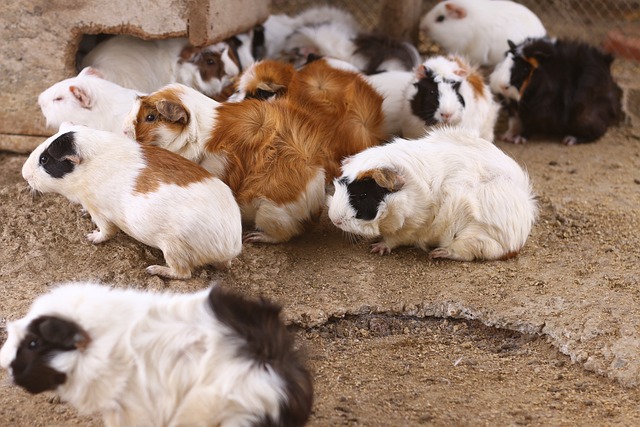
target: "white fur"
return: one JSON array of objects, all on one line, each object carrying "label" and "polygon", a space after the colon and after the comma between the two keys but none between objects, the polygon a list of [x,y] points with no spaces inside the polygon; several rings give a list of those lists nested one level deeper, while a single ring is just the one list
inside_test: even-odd
[{"label": "white fur", "polygon": [[504,59],[496,65],[489,78],[490,89],[494,94],[503,96],[507,99],[511,99],[517,101],[520,99],[520,94],[517,88],[510,84],[511,70],[514,63],[512,53],[508,52]]},{"label": "white fur", "polygon": [[[384,117],[384,125],[385,133],[389,135],[396,135],[411,138],[422,136],[425,131],[425,125],[423,121],[412,114],[410,104],[411,99],[415,93],[415,88],[412,86],[415,81],[414,73],[407,71],[388,71],[366,76],[364,77],[383,98],[382,108]],[[421,131],[413,131],[417,127]]]},{"label": "white fur", "polygon": [[99,77],[92,68],[85,68],[75,77],[58,82],[41,93],[38,98],[38,103],[49,127],[57,129],[63,122],[69,122],[111,132],[122,133],[124,120],[136,99],[142,93],[134,90],[125,88]]},{"label": "white fur", "polygon": [[350,183],[363,171],[383,168],[394,171],[404,184],[398,191],[388,194],[379,205],[376,217],[369,221],[355,218],[355,211],[350,204],[346,184],[336,178],[334,195],[328,198],[329,217],[335,225],[347,232],[371,238],[382,236],[382,241],[373,245],[373,252],[384,254],[401,245],[414,245],[425,250],[436,248],[430,253],[431,257],[469,261],[475,259],[498,259],[520,250],[526,241],[537,215],[537,207],[528,176],[516,162],[491,143],[458,128],[443,128],[433,130],[420,141],[397,139],[389,144],[368,149],[343,162],[343,177]]},{"label": "white fur", "polygon": [[56,389],[57,394],[83,414],[99,413],[107,427],[126,426],[252,426],[266,415],[278,420],[281,402],[285,399],[284,380],[271,369],[237,354],[243,340],[228,338],[235,333],[218,320],[207,303],[208,289],[190,294],[156,293],[117,289],[90,283],[69,283],[55,288],[50,292],[37,298],[25,318],[7,323],[8,338],[0,352],[0,365],[8,370],[30,322],[43,315],[60,317],[76,323],[90,336],[86,349],[62,352],[49,361],[51,367],[67,374],[67,381]]},{"label": "white fur", "polygon": [[[546,35],[546,30],[538,17],[523,5],[507,0],[448,0],[437,4],[420,21],[420,30],[424,32],[433,40],[442,46],[447,52],[465,55],[473,64],[492,66],[501,61],[508,48],[507,39],[517,44],[529,37],[541,37]],[[457,18],[446,11],[447,4],[452,4],[465,9],[466,16]],[[440,15],[445,17],[444,22],[435,22]]]},{"label": "white fur", "polygon": [[[454,57],[435,56],[424,61],[424,66],[434,72],[437,76],[436,81],[438,82],[440,106],[434,117],[440,123],[461,127],[478,133],[480,137],[490,141],[494,140],[494,129],[500,106],[494,99],[489,87],[483,82],[481,96],[476,93],[467,79],[470,73],[474,71],[464,58],[458,57],[456,62]],[[452,81],[461,82],[459,92],[465,102],[464,107],[460,101],[450,83],[446,83]],[[458,62],[464,63],[462,68]]]},{"label": "white fur", "polygon": [[151,92],[169,83],[173,82],[180,53],[184,47],[188,45],[188,40],[184,38],[174,38],[159,40],[144,40],[129,36],[119,35],[100,43],[86,55],[82,62],[82,67],[91,66],[101,71],[105,78],[122,86],[144,92]]},{"label": "white fur", "polygon": [[[75,203],[79,203],[87,210],[98,229],[87,236],[91,242],[100,243],[110,238],[120,229],[135,239],[145,244],[162,250],[169,267],[150,266],[147,272],[175,278],[189,278],[193,267],[209,264],[225,266],[241,252],[241,220],[238,206],[229,187],[217,178],[211,177],[183,186],[161,183],[158,189],[150,193],[140,194],[134,191],[136,179],[145,165],[140,146],[134,141],[126,137],[111,133],[73,125],[49,138],[34,150],[23,166],[22,174],[33,190],[59,193]],[[75,131],[75,143],[79,161],[74,170],[61,178],[53,178],[39,164],[39,157],[52,142],[67,131]]]}]

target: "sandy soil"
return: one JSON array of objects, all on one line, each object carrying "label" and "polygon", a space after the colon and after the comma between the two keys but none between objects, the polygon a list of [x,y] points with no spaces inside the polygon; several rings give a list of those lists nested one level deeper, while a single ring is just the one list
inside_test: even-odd
[{"label": "sandy soil", "polygon": [[[521,255],[509,261],[465,263],[428,260],[425,252],[404,247],[383,258],[369,253],[366,243],[353,245],[323,216],[319,225],[296,240],[280,245],[247,245],[228,273],[200,268],[190,281],[164,281],[143,272],[148,264],[162,262],[162,253],[138,243],[122,233],[104,244],[93,245],[84,238],[94,227],[65,198],[51,194],[32,199],[19,172],[26,155],[0,154],[0,321],[23,316],[34,297],[60,281],[95,280],[121,287],[186,292],[207,287],[213,279],[248,295],[262,295],[279,301],[285,306],[285,318],[306,350],[315,380],[316,400],[310,426],[345,425],[386,426],[417,425],[640,425],[640,310],[640,235],[640,136],[637,128],[617,127],[595,144],[566,147],[555,141],[535,141],[523,146],[497,144],[530,171],[540,201],[541,215]],[[33,426],[100,425],[98,418],[79,418],[73,409],[53,399],[51,394],[31,396],[9,385],[0,388],[0,426]],[[0,328],[0,343],[5,340],[5,331]],[[0,381],[8,381],[3,371]]]}]

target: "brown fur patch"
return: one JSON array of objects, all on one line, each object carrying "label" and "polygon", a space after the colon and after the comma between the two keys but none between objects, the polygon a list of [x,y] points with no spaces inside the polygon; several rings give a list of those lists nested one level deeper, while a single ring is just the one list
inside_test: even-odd
[{"label": "brown fur patch", "polygon": [[521,97],[524,93],[528,85],[533,74],[537,68],[538,68],[539,64],[538,60],[534,57],[522,57],[524,60],[530,64],[532,68],[528,75],[523,82],[520,89],[520,95]]},{"label": "brown fur patch", "polygon": [[381,187],[385,188],[390,191],[393,192],[400,190],[404,185],[405,181],[398,173],[390,169],[384,168],[366,170],[359,173],[356,178],[357,180],[372,179]]},{"label": "brown fur patch", "polygon": [[212,177],[208,171],[191,161],[186,159],[179,155],[159,147],[141,145],[142,154],[146,167],[141,169],[135,184],[134,191],[141,194],[145,194],[157,191],[160,185],[165,184],[174,184],[183,187],[187,186],[192,183],[199,182]]},{"label": "brown fur patch", "polygon": [[[182,131],[189,121],[189,116],[187,112],[184,120],[179,113],[180,110],[187,111],[180,99],[181,90],[172,89],[162,89],[147,96],[140,97],[140,105],[135,122],[135,130],[136,140],[142,144],[153,145],[156,139],[155,131],[159,128],[160,122],[164,126],[170,128],[172,132],[179,133]],[[157,104],[161,104],[160,109]],[[163,112],[169,116],[163,115]]]},{"label": "brown fur patch", "polygon": [[466,78],[473,90],[475,98],[484,98],[485,96],[484,89],[485,85],[483,77],[477,72],[473,72]]},{"label": "brown fur patch", "polygon": [[239,205],[247,204],[256,199],[266,198],[280,205],[298,200],[304,193],[308,184],[326,164],[323,148],[324,128],[312,115],[286,99],[278,99],[268,102],[252,99],[248,99],[238,103],[223,104],[218,109],[217,121],[206,147],[209,152],[226,155],[227,163],[225,174],[221,177],[233,190]]}]

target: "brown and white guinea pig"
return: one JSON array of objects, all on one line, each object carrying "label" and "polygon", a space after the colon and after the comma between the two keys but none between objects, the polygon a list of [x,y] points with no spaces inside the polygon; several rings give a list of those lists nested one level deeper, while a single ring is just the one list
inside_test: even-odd
[{"label": "brown and white guinea pig", "polygon": [[311,376],[280,316],[280,307],[265,300],[255,301],[227,291],[219,286],[189,294],[147,292],[131,289],[116,289],[93,283],[64,283],[36,299],[25,317],[7,323],[8,338],[0,351],[0,365],[8,371],[13,382],[33,394],[52,390],[81,413],[100,415],[107,427],[152,426],[242,426],[271,425],[296,427],[305,424],[311,412],[313,388]]},{"label": "brown and white guinea pig", "polygon": [[[186,46],[181,52],[176,71],[176,75],[173,81],[187,85],[221,102],[226,100],[233,92],[233,84],[237,77],[248,67],[255,62],[252,53],[252,45],[253,31],[231,37],[220,42],[203,47]],[[161,89],[158,87],[153,90]]]},{"label": "brown and white guinea pig", "polygon": [[143,93],[130,89],[125,88],[103,78],[99,71],[88,66],[76,76],[56,83],[41,93],[38,98],[38,103],[45,118],[48,127],[58,129],[63,122],[69,122],[111,132],[122,133],[124,121],[138,96]]},{"label": "brown and white guinea pig", "polygon": [[509,42],[509,48],[504,59],[496,68],[490,77],[492,90],[512,104],[508,129],[502,138],[516,143],[523,143],[534,134],[561,136],[566,145],[595,141],[605,133],[609,126],[616,124],[622,117],[621,105],[622,91],[613,78],[610,67],[614,57],[588,44],[576,41],[539,38],[526,40],[519,45]]},{"label": "brown and white guinea pig", "polygon": [[384,255],[401,245],[412,245],[429,251],[429,258],[447,258],[461,261],[505,259],[517,255],[526,241],[537,216],[537,206],[527,173],[512,159],[491,143],[464,129],[443,127],[431,130],[428,135],[419,140],[397,139],[389,144],[369,149],[346,160],[343,164],[342,176],[334,180],[335,192],[328,200],[328,215],[332,222],[345,232],[369,238],[382,238],[372,245],[372,252]]},{"label": "brown and white guinea pig", "polygon": [[411,138],[419,137],[424,134],[425,126],[440,124],[457,126],[477,132],[481,138],[492,141],[494,137],[494,129],[500,106],[494,99],[489,87],[480,73],[463,58],[456,55],[436,56],[429,58],[420,66],[416,70],[416,81],[413,88],[407,95],[409,99],[411,115],[404,117],[403,136]]},{"label": "brown and white guinea pig", "polygon": [[97,226],[97,230],[87,235],[88,241],[98,244],[114,236],[119,229],[140,242],[162,250],[168,266],[153,265],[146,268],[148,273],[170,278],[185,279],[190,277],[193,268],[209,264],[225,269],[242,250],[242,235],[240,211],[228,186],[201,167],[169,151],[156,147],[143,146],[123,135],[83,127],[63,124],[60,131],[45,141],[32,152],[22,168],[22,175],[33,191],[58,193],[83,206]]},{"label": "brown and white guinea pig", "polygon": [[174,84],[139,99],[129,116],[128,134],[144,145],[155,145],[168,149],[202,165],[230,186],[242,211],[243,221],[254,223],[256,230],[245,235],[245,241],[273,243],[286,241],[304,231],[306,225],[317,220],[323,208],[324,203],[327,156],[323,144],[327,130],[333,123],[322,123],[311,114],[285,99],[277,99],[271,102],[251,99],[236,103],[219,103],[184,85]]},{"label": "brown and white guinea pig", "polygon": [[526,7],[516,2],[507,0],[448,0],[437,3],[420,21],[420,30],[450,53],[464,55],[475,65],[493,66],[502,60],[508,39],[513,40],[517,43],[529,37],[542,37],[546,35],[546,30],[538,17]]},{"label": "brown and white guinea pig", "polygon": [[90,66],[99,70],[105,78],[122,86],[148,93],[174,82],[182,83],[213,97],[227,98],[226,89],[231,93],[232,83],[242,70],[253,62],[251,51],[252,34],[248,32],[234,36],[220,42],[203,47],[192,47],[185,38],[174,38],[159,40],[143,40],[129,36],[115,36],[97,45],[82,61],[83,67]]},{"label": "brown and white guinea pig", "polygon": [[331,177],[335,176],[338,172],[342,159],[386,140],[388,136],[384,128],[384,116],[382,110],[383,99],[365,79],[362,74],[342,67],[336,67],[336,63],[320,58],[309,63],[297,71],[289,64],[271,60],[256,62],[240,79],[235,99],[250,98],[267,99],[285,97],[308,111],[326,124],[325,133],[322,144],[332,162],[327,171]]}]

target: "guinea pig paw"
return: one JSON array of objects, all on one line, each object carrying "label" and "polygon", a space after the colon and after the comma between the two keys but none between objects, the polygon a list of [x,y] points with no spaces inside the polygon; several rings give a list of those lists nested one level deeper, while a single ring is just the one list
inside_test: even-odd
[{"label": "guinea pig paw", "polygon": [[272,237],[265,233],[260,231],[247,232],[243,237],[243,243],[277,243],[278,241]]},{"label": "guinea pig paw", "polygon": [[165,266],[157,265],[151,265],[145,269],[148,274],[166,278],[171,279],[189,279],[191,276],[191,272],[186,273],[182,274],[178,273],[175,269]]},{"label": "guinea pig paw", "polygon": [[508,131],[501,135],[501,140],[506,142],[510,142],[516,144],[525,144],[528,140],[520,135],[515,135]]},{"label": "guinea pig paw", "polygon": [[569,146],[576,145],[577,143],[577,138],[573,136],[568,135],[566,136],[565,136],[563,140],[563,144]]},{"label": "guinea pig paw", "polygon": [[451,258],[451,252],[446,248],[437,248],[429,252],[429,258],[431,259],[446,258]]},{"label": "guinea pig paw", "polygon": [[99,230],[95,230],[91,233],[87,234],[87,239],[91,242],[95,244],[97,244],[105,241],[109,238],[106,235]]},{"label": "guinea pig paw", "polygon": [[371,245],[371,253],[376,253],[380,255],[381,256],[387,255],[391,253],[392,248],[382,241],[378,242]]}]

